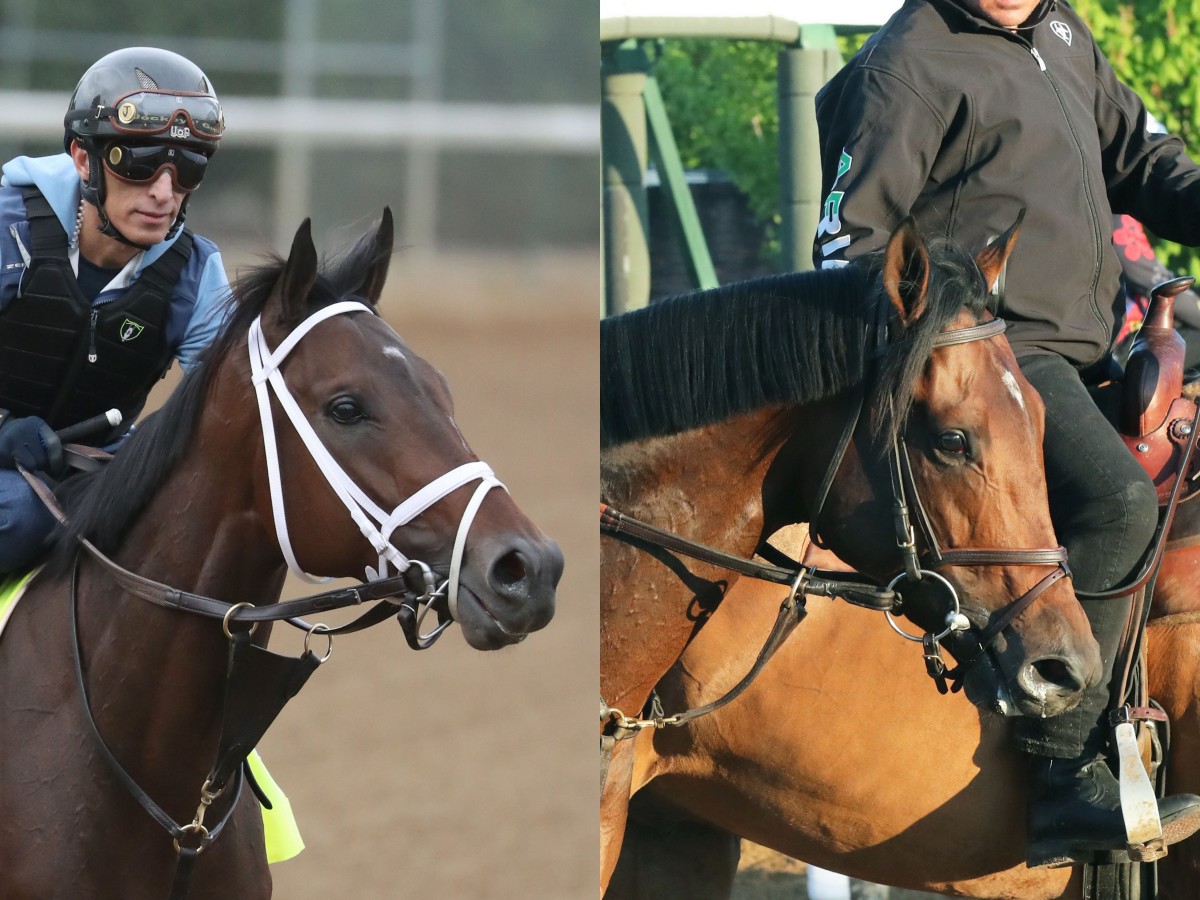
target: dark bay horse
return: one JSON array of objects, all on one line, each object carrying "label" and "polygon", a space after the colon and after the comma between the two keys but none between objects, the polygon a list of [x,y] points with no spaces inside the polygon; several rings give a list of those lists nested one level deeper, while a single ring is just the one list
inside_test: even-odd
[{"label": "dark bay horse", "polygon": [[[818,518],[822,538],[860,571],[885,581],[902,569],[892,510],[897,497],[881,447],[911,455],[910,486],[919,494],[930,532],[924,539],[949,548],[1009,548],[1007,557],[985,553],[974,565],[942,570],[964,599],[963,610],[976,625],[1034,591],[1057,566],[1018,564],[1029,549],[1056,547],[1040,468],[1043,409],[999,334],[958,342],[953,335],[986,323],[985,297],[1013,247],[1016,225],[975,259],[947,245],[930,250],[906,222],[877,257],[863,266],[771,278],[670,300],[603,322],[601,336],[602,501],[629,515],[730,553],[747,556],[782,525]],[[602,543],[601,626],[601,705],[637,715],[657,682],[707,621],[735,577],[723,569],[605,539]],[[1001,696],[1025,714],[1053,714],[1075,705],[1084,686],[1098,678],[1099,658],[1084,615],[1065,578],[1043,593],[996,641],[986,663],[971,668],[969,690],[985,704]],[[632,741],[621,741],[601,777],[602,886],[611,874],[623,834],[632,774]],[[947,608],[940,590],[927,599],[918,588],[935,580],[905,587],[906,612],[925,629],[940,629]],[[869,413],[856,428],[855,394],[861,385]],[[874,344],[881,308],[890,316],[887,339]]]},{"label": "dark bay horse", "polygon": [[[289,256],[239,282],[227,327],[163,407],[143,423],[105,469],[67,481],[61,496],[69,524],[0,636],[0,895],[7,900],[84,897],[159,900],[178,896],[185,857],[190,868],[188,898],[266,898],[271,892],[260,811],[250,790],[221,793],[205,781],[224,742],[223,717],[267,694],[278,691],[283,703],[299,685],[278,684],[279,656],[264,649],[277,603],[288,567],[322,576],[376,579],[398,597],[403,583],[420,582],[440,619],[452,613],[471,647],[490,650],[513,644],[550,622],[563,563],[560,549],[531,523],[468,446],[454,421],[450,393],[440,373],[410,349],[375,312],[392,251],[392,220],[387,210],[379,226],[332,266],[320,267],[307,220],[297,233]],[[234,644],[252,647],[244,695],[233,696]],[[305,660],[325,650],[324,628],[308,626],[321,643]],[[381,619],[406,609],[383,598]],[[206,827],[229,824],[210,844]],[[250,640],[240,640],[255,621],[264,624]],[[328,594],[345,599],[355,588]]]},{"label": "dark bay horse", "polygon": [[[1045,900],[1080,897],[1080,873],[1067,868],[1029,870],[1025,865],[1026,764],[1010,738],[1011,719],[989,714],[956,697],[940,697],[913,665],[913,649],[897,639],[876,615],[813,598],[806,619],[738,702],[690,723],[688,728],[639,737],[633,787],[636,793],[623,854],[607,896],[611,900],[658,897],[663,884],[692,900],[727,900],[737,864],[737,834],[789,855],[872,882],[988,900]],[[1200,596],[1192,579],[1189,594],[1177,574],[1190,559],[1172,561],[1168,552],[1160,577],[1172,599],[1171,609],[1154,609],[1148,630],[1149,692],[1172,718],[1168,792],[1200,790]],[[684,707],[722,690],[753,657],[780,601],[778,586],[742,580],[659,687],[665,704]],[[1200,840],[1178,843],[1159,865],[1159,900],[1184,900],[1200,894]],[[1177,518],[1172,534],[1182,543],[1190,534],[1190,517]]]}]

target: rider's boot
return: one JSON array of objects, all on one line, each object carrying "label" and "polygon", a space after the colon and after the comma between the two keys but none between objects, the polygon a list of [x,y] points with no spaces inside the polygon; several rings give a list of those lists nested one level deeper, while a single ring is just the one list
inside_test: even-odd
[{"label": "rider's boot", "polygon": [[[1017,726],[1025,749],[1031,754],[1031,788],[1028,815],[1029,846],[1026,862],[1030,868],[1080,863],[1118,861],[1126,858],[1127,841],[1118,783],[1104,756],[1111,728],[1108,719],[1112,674],[1118,647],[1130,605],[1129,598],[1082,601],[1101,651],[1104,674],[1097,686],[1087,689],[1079,706],[1059,716],[1041,720],[1024,720]],[[1165,846],[1179,842],[1200,828],[1200,796],[1181,794],[1158,800]]]},{"label": "rider's boot", "polygon": [[[1109,860],[1114,852],[1117,859],[1127,846],[1125,825],[1120,806],[1119,785],[1104,757],[1089,752],[1078,759],[1031,756],[1031,792],[1028,816],[1029,837],[1028,864],[1030,868],[1049,867]],[[1200,829],[1200,796],[1180,794],[1158,800],[1164,845],[1168,846],[1184,839]]]}]

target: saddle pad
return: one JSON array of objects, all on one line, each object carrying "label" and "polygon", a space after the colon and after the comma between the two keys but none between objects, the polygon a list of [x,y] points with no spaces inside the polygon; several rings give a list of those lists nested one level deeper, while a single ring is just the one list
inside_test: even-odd
[{"label": "saddle pad", "polygon": [[[297,856],[305,847],[288,799],[266,768],[258,753],[255,749],[248,757],[247,762],[257,783],[272,803],[272,809],[262,808],[265,842],[268,863],[281,862]],[[37,573],[36,570],[25,575],[0,579],[0,635],[28,584]]]},{"label": "saddle pad", "polygon": [[38,570],[19,576],[10,576],[0,579],[0,636],[4,630],[18,599],[22,596],[27,585]]},{"label": "saddle pad", "polygon": [[252,750],[247,759],[247,763],[257,783],[272,804],[271,810],[263,807],[262,812],[268,864],[289,860],[298,855],[305,847],[291,808],[290,802],[268,771],[257,750]]}]

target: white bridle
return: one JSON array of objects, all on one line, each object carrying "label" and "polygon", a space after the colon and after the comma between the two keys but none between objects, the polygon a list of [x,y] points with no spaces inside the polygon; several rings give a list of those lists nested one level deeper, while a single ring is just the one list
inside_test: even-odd
[{"label": "white bridle", "polygon": [[261,327],[261,315],[249,327],[248,343],[253,382],[257,396],[265,449],[274,521],[280,547],[290,570],[304,580],[315,584],[329,579],[312,577],[299,566],[292,549],[287,526],[274,425],[267,386],[271,385],[277,398],[325,478],[379,557],[378,568],[366,566],[365,576],[369,582],[386,577],[389,562],[400,575],[416,564],[429,573],[427,564],[408,558],[390,542],[391,534],[451,492],[477,479],[479,483],[465,508],[453,546],[448,581],[422,599],[427,606],[432,597],[448,587],[447,604],[451,618],[456,618],[459,578],[468,530],[487,492],[496,487],[507,489],[483,461],[468,462],[438,477],[387,513],[357,486],[325,448],[289,391],[278,366],[313,327],[331,316],[354,312],[376,313],[359,301],[341,301],[315,312],[297,326],[273,353],[270,349]]}]

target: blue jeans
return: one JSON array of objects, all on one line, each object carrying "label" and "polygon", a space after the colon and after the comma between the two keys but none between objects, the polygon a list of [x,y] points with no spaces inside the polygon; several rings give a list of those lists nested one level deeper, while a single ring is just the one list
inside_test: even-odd
[{"label": "blue jeans", "polygon": [[4,469],[0,473],[0,575],[26,571],[34,565],[46,539],[54,529],[56,522],[32,488],[17,471]]}]

